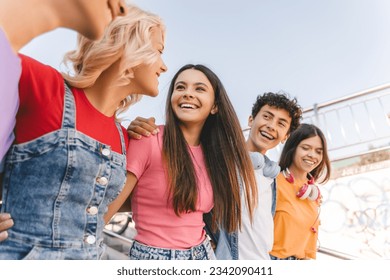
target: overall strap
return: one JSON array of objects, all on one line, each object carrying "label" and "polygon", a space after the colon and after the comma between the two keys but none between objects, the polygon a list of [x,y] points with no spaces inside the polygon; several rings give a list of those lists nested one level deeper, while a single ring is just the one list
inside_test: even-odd
[{"label": "overall strap", "polygon": [[127,150],[126,143],[124,137],[122,128],[120,123],[118,122],[116,122],[116,125],[119,132],[121,142],[122,154],[125,155],[126,155],[126,148]]},{"label": "overall strap", "polygon": [[66,82],[65,81],[64,86],[65,90],[64,99],[63,117],[62,124],[62,128],[74,128],[76,127],[75,123],[76,115],[76,110],[74,97],[72,92],[70,88]]}]

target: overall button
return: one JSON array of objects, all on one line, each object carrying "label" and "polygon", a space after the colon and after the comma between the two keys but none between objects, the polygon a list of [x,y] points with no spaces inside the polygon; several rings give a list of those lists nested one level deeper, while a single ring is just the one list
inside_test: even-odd
[{"label": "overall button", "polygon": [[88,213],[92,215],[96,215],[98,212],[98,208],[95,206],[93,206],[88,209]]},{"label": "overall button", "polygon": [[89,244],[94,244],[96,241],[96,237],[92,235],[90,235],[85,238],[85,242],[87,242]]},{"label": "overall button", "polygon": [[108,179],[105,177],[99,177],[97,180],[98,183],[104,186],[108,184]]},{"label": "overall button", "polygon": [[110,149],[105,148],[103,149],[102,150],[102,154],[105,156],[109,156],[111,152]]}]

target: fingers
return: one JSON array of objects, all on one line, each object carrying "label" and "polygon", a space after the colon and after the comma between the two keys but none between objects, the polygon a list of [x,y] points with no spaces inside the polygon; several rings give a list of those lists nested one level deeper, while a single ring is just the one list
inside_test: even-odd
[{"label": "fingers", "polygon": [[14,223],[13,222],[13,221],[8,213],[1,213],[0,216],[0,242],[4,240],[8,237],[8,234],[6,230],[12,227]]},{"label": "fingers", "polygon": [[136,119],[131,122],[127,130],[128,134],[131,139],[139,139],[143,137],[141,136],[145,136],[148,137],[148,136],[157,134],[159,131],[158,127],[155,123],[155,118],[153,117],[148,118],[148,119],[140,117],[137,117]]},{"label": "fingers", "polygon": [[7,231],[3,231],[1,232],[0,233],[0,242],[1,242],[8,238],[8,234]]}]

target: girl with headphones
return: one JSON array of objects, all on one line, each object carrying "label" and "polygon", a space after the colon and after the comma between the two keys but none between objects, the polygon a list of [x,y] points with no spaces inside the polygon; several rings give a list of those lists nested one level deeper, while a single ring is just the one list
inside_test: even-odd
[{"label": "girl with headphones", "polygon": [[327,146],[325,136],[319,128],[310,124],[303,124],[295,131],[294,131],[286,142],[280,158],[280,166],[282,171],[277,178],[277,199],[276,212],[274,218],[274,243],[273,248],[270,254],[272,260],[291,260],[312,259],[316,258],[319,219],[321,198],[322,198],[320,189],[316,184],[317,181],[324,183],[330,178],[330,163],[327,151]]}]

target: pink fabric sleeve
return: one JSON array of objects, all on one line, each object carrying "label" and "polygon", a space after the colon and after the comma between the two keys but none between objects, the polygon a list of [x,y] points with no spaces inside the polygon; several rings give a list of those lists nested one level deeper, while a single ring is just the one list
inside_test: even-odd
[{"label": "pink fabric sleeve", "polygon": [[2,170],[2,164],[4,156],[8,150],[14,139],[13,130],[16,122],[15,117],[18,110],[19,103],[18,88],[18,84],[21,72],[21,65],[20,60],[16,54],[13,51],[2,29],[0,27],[0,101],[0,110],[1,114],[0,121],[0,173]]},{"label": "pink fabric sleeve", "polygon": [[153,143],[156,139],[155,140],[156,136],[152,136],[148,137],[142,137],[140,140],[130,139],[127,151],[127,170],[135,175],[139,179],[142,175],[150,163],[151,151],[153,147]]}]

